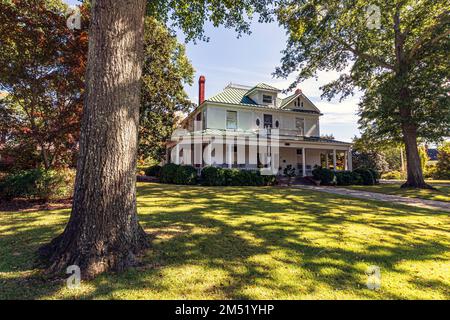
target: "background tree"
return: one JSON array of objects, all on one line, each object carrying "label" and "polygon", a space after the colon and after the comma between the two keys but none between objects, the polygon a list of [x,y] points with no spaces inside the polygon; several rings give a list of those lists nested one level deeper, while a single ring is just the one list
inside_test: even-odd
[{"label": "background tree", "polygon": [[148,245],[148,238],[138,222],[136,206],[136,179],[135,175],[138,144],[138,132],[142,69],[143,65],[144,19],[146,10],[161,21],[168,21],[186,32],[188,39],[203,37],[203,23],[209,19],[216,25],[224,23],[228,27],[233,27],[238,31],[248,31],[250,22],[247,18],[257,11],[263,12],[262,18],[266,17],[268,0],[213,1],[193,0],[151,1],[147,9],[145,0],[126,1],[122,0],[97,0],[92,3],[90,17],[88,63],[86,78],[86,94],[80,138],[80,152],[78,160],[73,204],[70,219],[63,233],[40,250],[41,256],[47,259],[50,273],[65,271],[66,266],[74,264],[80,266],[83,277],[90,277],[107,270],[121,270],[136,263],[137,257]]},{"label": "background tree", "polygon": [[71,32],[66,26],[65,7],[60,1],[51,1],[24,0],[22,1],[1,1],[0,6],[0,83],[0,88],[8,93],[0,102],[1,111],[0,128],[6,138],[2,154],[14,157],[16,166],[23,167],[41,165],[46,168],[64,165],[69,165],[73,162],[77,147],[83,96],[83,86],[87,45],[86,31]]},{"label": "background tree", "polygon": [[344,98],[352,94],[356,88],[363,90],[364,95],[360,105],[360,124],[363,130],[368,129],[381,138],[393,141],[403,141],[406,147],[407,169],[408,178],[403,187],[429,188],[424,181],[417,145],[417,137],[430,141],[436,141],[447,135],[450,127],[449,73],[450,69],[448,54],[450,47],[449,9],[447,1],[383,0],[375,1],[376,7],[368,5],[367,1],[357,0],[334,1],[324,0],[307,1],[281,0],[277,11],[280,23],[288,30],[289,37],[281,65],[276,71],[277,76],[286,77],[293,72],[300,71],[291,88],[306,79],[313,76],[320,70],[335,70],[341,73],[339,78],[323,87],[323,97],[330,99],[339,94]]},{"label": "background tree", "polygon": [[441,144],[438,148],[438,159],[436,167],[436,173],[437,177],[435,178],[444,179],[450,179],[450,141],[447,141]]},{"label": "background tree", "polygon": [[180,113],[188,112],[192,105],[183,87],[184,84],[192,84],[194,70],[185,53],[185,47],[177,41],[176,36],[172,35],[164,25],[152,17],[146,17],[145,24],[144,42],[145,52],[143,74],[143,82],[140,113],[139,136],[139,146],[138,155],[141,160],[151,159],[160,162],[165,154],[165,143],[170,137],[174,129]]}]

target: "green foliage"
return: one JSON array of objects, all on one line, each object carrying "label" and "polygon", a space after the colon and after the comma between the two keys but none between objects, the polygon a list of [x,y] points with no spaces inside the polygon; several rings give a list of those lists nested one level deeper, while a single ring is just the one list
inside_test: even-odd
[{"label": "green foliage", "polygon": [[161,168],[163,168],[159,165],[153,165],[145,169],[145,175],[147,176],[151,176],[158,177],[160,176]]},{"label": "green foliage", "polygon": [[203,168],[201,172],[201,182],[203,185],[210,186],[221,186],[226,184],[225,179],[224,172],[221,168],[210,166]]},{"label": "green foliage", "polygon": [[425,170],[425,168],[429,159],[427,152],[427,148],[426,150],[425,146],[418,146],[419,154],[422,170]]},{"label": "green foliage", "polygon": [[393,170],[401,170],[401,158],[400,154],[402,146],[401,144],[397,144],[387,141],[380,141],[373,137],[369,136],[366,134],[362,134],[362,137],[353,137],[353,150],[352,154],[353,160],[353,164],[355,168],[361,167],[372,168],[380,172],[387,172]]},{"label": "green foliage", "polygon": [[234,28],[238,35],[242,33],[250,33],[250,25],[253,17],[258,13],[258,20],[262,22],[271,20],[273,18],[268,14],[271,13],[273,0],[245,0],[227,1],[205,0],[153,0],[148,2],[147,8],[148,15],[154,16],[157,20],[170,24],[171,28],[182,30],[186,36],[186,40],[196,40],[194,39],[209,40],[204,34],[204,26],[205,22],[211,22],[215,28],[222,24],[228,28]]},{"label": "green foliage", "polygon": [[32,169],[9,174],[0,181],[0,198],[3,199],[10,200],[16,198],[32,198],[46,200],[62,197],[66,197],[71,195],[74,181],[74,172],[70,170],[64,170],[58,171],[54,170]]},{"label": "green foliage", "polygon": [[[380,13],[379,21],[376,25],[370,24],[374,17],[368,14],[368,6],[373,3],[362,0],[318,0],[312,1],[280,0],[276,8],[279,23],[287,29],[288,39],[280,67],[276,69],[276,76],[287,78],[291,73],[298,72],[297,76],[289,89],[293,89],[296,85],[309,78],[316,76],[318,72],[335,70],[340,74],[338,78],[322,87],[323,97],[330,100],[338,96],[343,99],[354,94],[356,87],[364,93],[359,106],[360,127],[363,132],[381,141],[404,142],[409,150],[414,150],[413,145],[417,143],[417,137],[429,141],[441,141],[443,136],[450,136],[450,94],[449,96],[450,60],[447,55],[450,50],[448,1],[425,1],[406,0],[402,1],[382,0],[374,2]],[[411,169],[415,174],[411,179],[411,185],[422,186],[421,172]],[[415,163],[418,159],[418,153],[411,151],[407,155],[410,162]]]},{"label": "green foliage", "polygon": [[354,172],[360,175],[362,179],[363,185],[372,185],[376,184],[376,180],[374,177],[374,173],[373,175],[372,170],[363,168],[357,168],[359,169],[355,169]]},{"label": "green foliage", "polygon": [[436,172],[434,175],[435,179],[450,179],[450,142],[448,141],[444,143],[438,148],[438,161],[436,167]]},{"label": "green foliage", "polygon": [[[88,44],[86,30],[71,31],[67,26],[66,5],[61,0],[23,1],[0,1],[0,40],[0,90],[7,92],[6,98],[0,98],[0,138],[5,144],[2,149],[2,155],[15,157],[14,166],[19,169],[41,166],[48,168],[73,166],[78,149],[77,145],[83,101],[84,81],[87,48]],[[81,13],[85,12],[82,4]]]},{"label": "green foliage", "polygon": [[402,173],[404,172],[393,170],[395,171],[392,171],[382,174],[382,178],[384,179],[391,180],[403,180],[406,178],[405,173]]},{"label": "green foliage", "polygon": [[193,185],[197,183],[197,170],[195,167],[188,165],[179,165],[177,169],[173,183],[177,184],[186,185]]},{"label": "green foliage", "polygon": [[164,183],[175,183],[176,176],[177,172],[179,166],[175,164],[171,163],[163,165],[160,172],[160,181]]},{"label": "green foliage", "polygon": [[160,181],[164,183],[186,185],[191,185],[196,184],[197,180],[197,170],[193,166],[183,165],[179,165],[171,163],[165,165],[161,167],[159,177],[160,175]]},{"label": "green foliage", "polygon": [[201,181],[202,185],[209,186],[261,186],[272,185],[276,184],[276,177],[272,175],[261,175],[259,171],[244,170],[234,169],[228,169],[209,166],[202,169],[201,176]]},{"label": "green foliage", "polygon": [[138,153],[140,159],[152,159],[158,162],[165,156],[165,143],[170,137],[173,131],[181,119],[180,114],[189,111],[192,106],[184,89],[183,85],[192,85],[194,70],[185,53],[185,46],[177,41],[176,37],[170,33],[164,25],[152,17],[147,17],[145,21],[145,29],[144,40],[145,54],[142,80],[143,82],[141,98],[139,135],[139,149]]},{"label": "green foliage", "polygon": [[335,181],[335,173],[331,170],[326,168],[318,167],[314,169],[313,169],[312,173],[315,180],[320,180],[321,184],[326,185],[333,184]]},{"label": "green foliage", "polygon": [[363,180],[360,174],[356,172],[348,171],[340,171],[335,173],[336,177],[336,181],[337,185],[341,186],[358,185],[363,183]]}]

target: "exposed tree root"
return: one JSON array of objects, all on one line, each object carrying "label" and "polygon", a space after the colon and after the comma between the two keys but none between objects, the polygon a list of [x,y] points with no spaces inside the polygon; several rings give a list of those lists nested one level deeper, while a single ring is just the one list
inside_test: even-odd
[{"label": "exposed tree root", "polygon": [[80,267],[81,275],[82,279],[91,279],[101,273],[111,271],[119,272],[131,267],[137,266],[140,260],[139,257],[149,246],[149,238],[139,225],[136,233],[131,241],[121,239],[119,240],[106,239],[99,241],[97,236],[95,241],[80,241],[81,237],[70,237],[66,231],[62,234],[54,239],[48,244],[41,247],[38,252],[41,259],[46,265],[46,274],[52,276],[57,276],[66,273],[67,267],[71,265],[76,265]]}]

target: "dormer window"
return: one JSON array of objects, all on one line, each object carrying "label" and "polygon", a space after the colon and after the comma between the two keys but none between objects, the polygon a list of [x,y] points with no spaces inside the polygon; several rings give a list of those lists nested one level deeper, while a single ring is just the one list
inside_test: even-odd
[{"label": "dormer window", "polygon": [[263,95],[263,103],[272,104],[272,96],[270,95]]}]

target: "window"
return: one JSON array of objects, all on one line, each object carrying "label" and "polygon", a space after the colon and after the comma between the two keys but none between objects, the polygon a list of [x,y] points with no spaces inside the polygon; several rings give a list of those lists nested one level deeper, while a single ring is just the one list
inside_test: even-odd
[{"label": "window", "polygon": [[297,155],[302,155],[302,151],[304,150],[300,149],[297,149],[296,152],[297,150]]},{"label": "window", "polygon": [[304,119],[302,118],[296,118],[296,128],[299,132],[300,135],[303,135],[304,133]]},{"label": "window", "polygon": [[266,114],[264,114],[264,128],[272,128],[273,119],[272,115]]},{"label": "window", "polygon": [[268,95],[263,95],[263,103],[273,104],[272,103],[272,96]]},{"label": "window", "polygon": [[202,129],[205,130],[206,128],[206,109],[204,109],[202,113]]},{"label": "window", "polygon": [[277,119],[275,122],[275,127],[278,128],[279,128],[279,122]]},{"label": "window", "polygon": [[227,111],[226,120],[226,128],[229,129],[237,129],[237,112],[235,111]]}]

